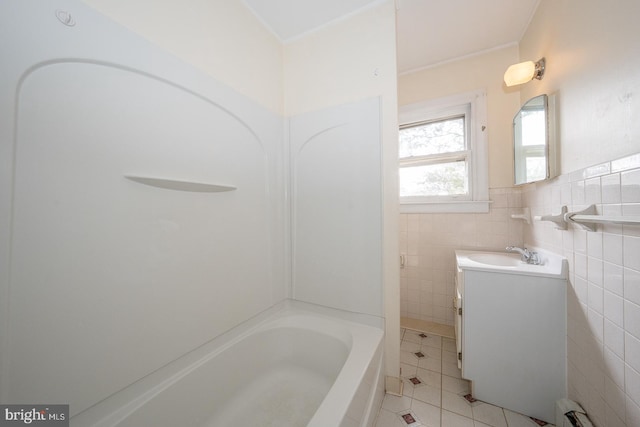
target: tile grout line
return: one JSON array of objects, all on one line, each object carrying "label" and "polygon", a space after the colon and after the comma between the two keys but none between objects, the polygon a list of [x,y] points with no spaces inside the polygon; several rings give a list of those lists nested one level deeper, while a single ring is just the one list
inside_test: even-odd
[{"label": "tile grout line", "polygon": [[441,346],[440,351],[441,352],[440,357],[440,426],[442,427],[443,423],[443,396],[444,392],[443,390],[443,386],[444,352],[444,341],[441,337],[440,342]]}]

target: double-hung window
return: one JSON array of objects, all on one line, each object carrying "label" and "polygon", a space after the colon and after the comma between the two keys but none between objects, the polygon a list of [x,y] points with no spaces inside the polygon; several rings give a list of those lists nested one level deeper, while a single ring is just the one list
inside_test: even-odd
[{"label": "double-hung window", "polygon": [[486,131],[484,92],[475,92],[468,94],[402,107],[400,111],[399,150],[399,172],[401,212],[488,212],[488,177],[485,135]]}]

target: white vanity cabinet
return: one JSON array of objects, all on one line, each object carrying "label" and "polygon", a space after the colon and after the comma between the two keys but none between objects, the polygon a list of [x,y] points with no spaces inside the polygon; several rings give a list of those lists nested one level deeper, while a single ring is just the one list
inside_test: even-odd
[{"label": "white vanity cabinet", "polygon": [[566,397],[566,303],[567,265],[564,258],[550,254],[541,253],[543,265],[534,266],[520,262],[518,257],[509,254],[468,251],[456,251],[456,337],[463,378],[471,380],[473,397],[520,413],[547,421],[554,421],[555,400]]}]

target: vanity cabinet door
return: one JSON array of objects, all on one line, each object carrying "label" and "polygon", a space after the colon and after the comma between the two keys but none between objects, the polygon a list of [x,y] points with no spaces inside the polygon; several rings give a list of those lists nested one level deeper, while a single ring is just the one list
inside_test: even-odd
[{"label": "vanity cabinet door", "polygon": [[462,359],[462,377],[472,381],[472,392],[475,398],[525,414],[549,421],[553,420],[554,405],[556,400],[566,396],[565,368],[566,302],[564,280],[535,278],[531,276],[493,273],[463,269],[457,276],[458,288],[462,290],[462,312],[460,328]]}]

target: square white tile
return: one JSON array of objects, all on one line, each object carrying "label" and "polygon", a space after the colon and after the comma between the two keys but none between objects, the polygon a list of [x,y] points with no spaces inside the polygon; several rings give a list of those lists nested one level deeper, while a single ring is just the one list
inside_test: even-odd
[{"label": "square white tile", "polygon": [[473,415],[473,419],[484,423],[493,427],[508,427],[504,412],[502,408],[486,403],[481,404],[473,407],[472,409]]},{"label": "square white tile", "polygon": [[[402,350],[401,358],[410,363],[401,363],[404,397],[386,395],[376,418],[375,427],[533,427],[538,426],[530,418],[481,401],[469,402],[464,396],[470,394],[470,382],[461,378],[461,373],[457,366],[454,339],[422,337],[413,331],[401,330],[401,348],[423,352],[426,356],[418,359],[410,351]],[[624,342],[624,333],[622,329],[608,321],[612,328],[608,333],[609,345],[619,351],[624,351],[624,344],[620,345],[620,341]],[[616,387],[615,382],[625,375],[620,368],[621,357],[607,348],[610,355],[611,369],[616,369],[615,380],[609,380],[611,387]],[[595,370],[592,361],[583,357],[579,367],[585,371]],[[407,414],[411,415],[405,419],[414,418],[414,422],[408,425],[401,416]],[[585,378],[584,385],[570,384],[571,388],[584,388],[588,383]],[[620,410],[619,399],[610,403]],[[585,326],[581,327],[574,326],[573,329],[581,330],[589,326],[585,322]],[[570,371],[576,371],[573,364],[569,363]],[[601,377],[606,376],[601,369],[597,369]],[[604,378],[602,390],[604,394]],[[583,349],[576,349],[581,353]]]}]

